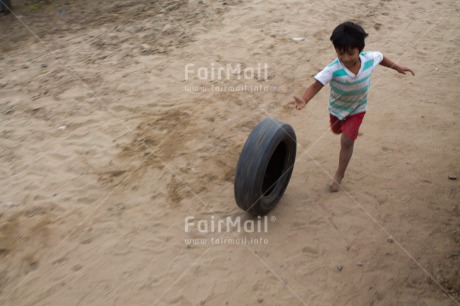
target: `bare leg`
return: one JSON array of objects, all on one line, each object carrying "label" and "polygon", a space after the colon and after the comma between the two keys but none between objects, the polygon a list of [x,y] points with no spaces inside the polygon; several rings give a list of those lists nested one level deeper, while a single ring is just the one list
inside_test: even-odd
[{"label": "bare leg", "polygon": [[338,191],[348,165],[353,153],[354,141],[343,133],[341,136],[341,148],[339,158],[339,163],[338,168],[332,181],[329,186],[331,192],[336,192]]}]

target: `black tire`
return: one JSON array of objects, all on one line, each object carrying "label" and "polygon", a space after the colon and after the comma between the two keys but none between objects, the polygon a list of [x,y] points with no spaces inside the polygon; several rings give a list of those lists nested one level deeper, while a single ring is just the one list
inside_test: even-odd
[{"label": "black tire", "polygon": [[294,165],[296,153],[296,134],[291,126],[276,119],[268,118],[258,124],[252,131],[243,147],[236,169],[234,188],[235,197],[237,205],[242,209],[254,215],[264,215],[274,208],[281,198],[285,191],[290,179]]},{"label": "black tire", "polygon": [[10,0],[0,0],[4,3],[2,4],[0,4],[0,13],[6,14],[5,15],[10,13],[10,10],[12,10],[12,8]]}]

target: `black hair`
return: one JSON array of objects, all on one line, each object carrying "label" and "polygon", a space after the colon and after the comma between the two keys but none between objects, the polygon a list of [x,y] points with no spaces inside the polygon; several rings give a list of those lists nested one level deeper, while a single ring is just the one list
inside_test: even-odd
[{"label": "black hair", "polygon": [[355,48],[358,48],[360,52],[364,49],[365,44],[364,40],[368,35],[361,26],[357,24],[350,21],[347,21],[337,26],[334,30],[330,38],[336,50],[347,50]]}]

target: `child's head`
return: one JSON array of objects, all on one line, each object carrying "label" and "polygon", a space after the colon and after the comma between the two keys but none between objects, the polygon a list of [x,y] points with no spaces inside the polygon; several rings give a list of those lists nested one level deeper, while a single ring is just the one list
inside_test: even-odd
[{"label": "child's head", "polygon": [[330,38],[336,50],[345,52],[357,48],[361,52],[364,48],[365,44],[364,40],[368,35],[361,26],[352,22],[348,21],[341,24],[336,27],[333,32]]}]

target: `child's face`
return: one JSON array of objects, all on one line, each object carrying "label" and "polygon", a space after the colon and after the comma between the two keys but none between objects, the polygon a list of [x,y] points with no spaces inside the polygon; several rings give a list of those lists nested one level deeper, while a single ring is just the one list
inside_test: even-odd
[{"label": "child's face", "polygon": [[353,67],[358,64],[360,60],[359,58],[359,54],[360,52],[358,48],[350,48],[347,50],[342,50],[336,49],[337,56],[340,61],[345,65],[345,67],[349,68]]}]

